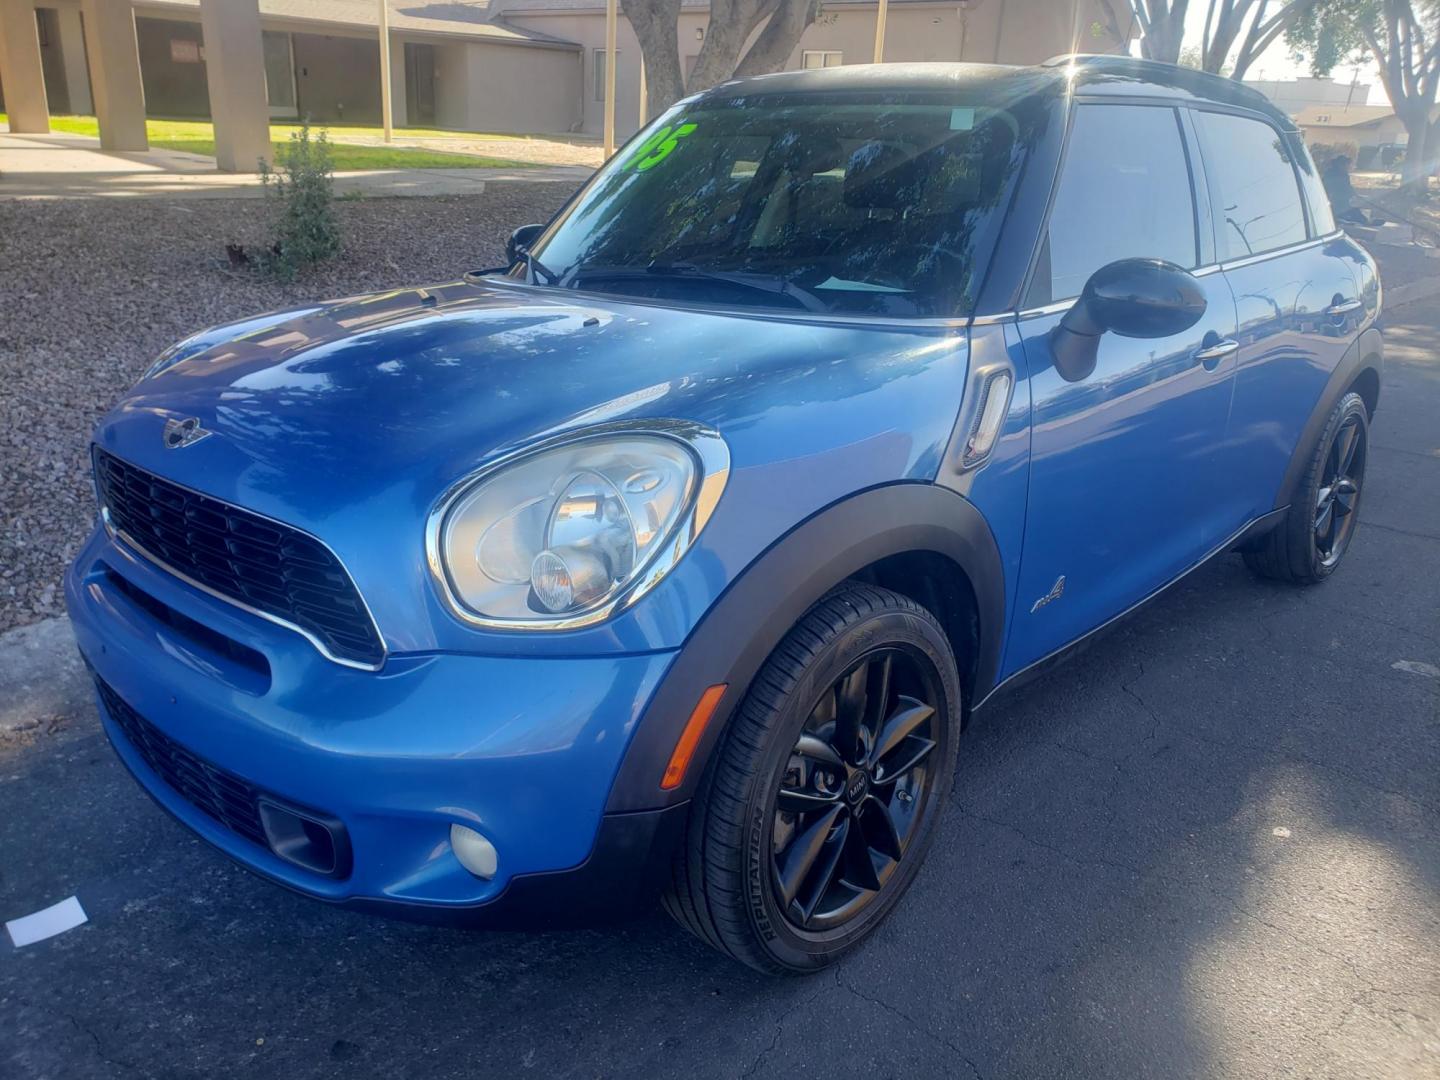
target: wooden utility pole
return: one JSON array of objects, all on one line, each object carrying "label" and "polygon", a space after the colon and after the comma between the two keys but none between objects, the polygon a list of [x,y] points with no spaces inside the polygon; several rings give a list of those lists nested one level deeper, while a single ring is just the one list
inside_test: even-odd
[{"label": "wooden utility pole", "polygon": [[388,9],[388,0],[379,0],[379,42],[380,56],[383,138],[385,143],[391,143],[393,130],[390,44]]},{"label": "wooden utility pole", "polygon": [[877,64],[883,62],[884,45],[885,37],[888,0],[878,0],[876,29],[873,62]]},{"label": "wooden utility pole", "polygon": [[603,152],[607,160],[615,152],[615,99],[616,77],[616,48],[618,13],[617,8],[618,0],[607,0],[606,13],[606,55],[604,121],[604,135]]}]

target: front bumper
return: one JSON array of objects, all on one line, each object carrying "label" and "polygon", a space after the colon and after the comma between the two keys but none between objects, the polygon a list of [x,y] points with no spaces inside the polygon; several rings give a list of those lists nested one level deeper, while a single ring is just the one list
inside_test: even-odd
[{"label": "front bumper", "polygon": [[[101,703],[102,724],[123,762],[164,809],[230,856],[272,880],[319,899],[423,918],[504,923],[581,917],[642,900],[685,809],[604,815],[607,796],[643,710],[674,657],[673,652],[565,659],[432,654],[392,655],[379,672],[358,671],[327,661],[303,638],[204,594],[97,531],[66,575],[66,598],[80,650],[100,681],[167,740],[280,802],[327,815],[341,823],[351,853],[343,876],[327,876],[296,865],[202,809],[159,774]],[[458,863],[448,844],[451,823],[470,825],[491,840],[499,854],[499,872],[490,882],[474,877]]]}]

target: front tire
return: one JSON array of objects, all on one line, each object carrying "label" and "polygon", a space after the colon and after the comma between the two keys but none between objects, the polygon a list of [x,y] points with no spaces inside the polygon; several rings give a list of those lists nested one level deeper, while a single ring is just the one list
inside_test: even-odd
[{"label": "front tire", "polygon": [[1343,397],[1332,412],[1283,521],[1244,556],[1247,565],[1259,576],[1299,584],[1313,584],[1323,580],[1338,568],[1355,534],[1368,450],[1368,410],[1361,396],[1352,392]]},{"label": "front tire", "polygon": [[789,974],[817,971],[851,950],[873,931],[908,888],[925,856],[952,781],[960,732],[961,690],[955,659],[944,632],[930,612],[897,592],[849,582],[827,595],[796,624],[762,667],[716,752],[692,807],[687,839],[677,855],[664,905],[679,923],[719,950],[763,972]]}]

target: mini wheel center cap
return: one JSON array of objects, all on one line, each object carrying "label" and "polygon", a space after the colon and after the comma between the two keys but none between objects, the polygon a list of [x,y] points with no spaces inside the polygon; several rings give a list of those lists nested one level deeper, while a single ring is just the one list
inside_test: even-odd
[{"label": "mini wheel center cap", "polygon": [[847,801],[853,805],[859,804],[868,793],[870,783],[868,774],[861,768],[852,774],[847,782],[845,793]]}]

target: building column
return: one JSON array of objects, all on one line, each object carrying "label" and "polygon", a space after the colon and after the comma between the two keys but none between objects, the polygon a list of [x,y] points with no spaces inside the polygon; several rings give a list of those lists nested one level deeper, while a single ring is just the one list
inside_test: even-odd
[{"label": "building column", "polygon": [[3,83],[9,128],[12,133],[46,134],[50,131],[48,106],[45,87],[34,0],[0,0],[0,79]]},{"label": "building column", "polygon": [[80,9],[70,7],[58,7],[54,9],[58,27],[58,35],[70,108],[73,113],[81,115],[91,115],[93,107],[90,82],[87,69],[86,46]]},{"label": "building column", "polygon": [[215,137],[217,168],[230,172],[257,172],[259,161],[272,159],[262,40],[258,0],[200,0],[207,77]]},{"label": "building column", "polygon": [[81,0],[89,55],[90,81],[102,149],[113,151],[144,151],[148,149],[145,105],[133,11],[128,0]]}]

